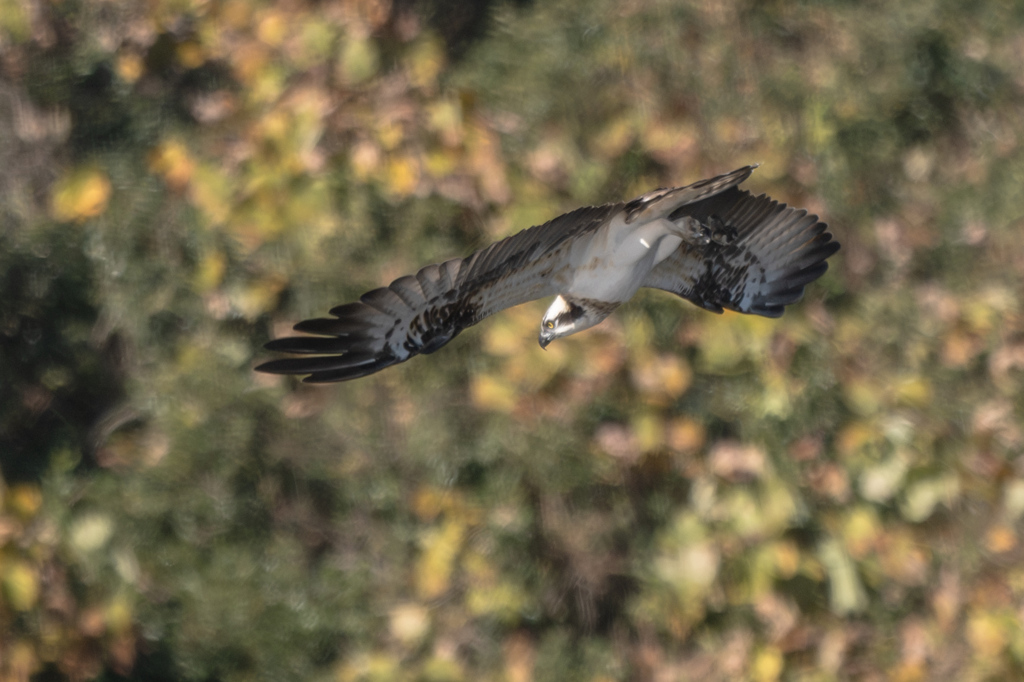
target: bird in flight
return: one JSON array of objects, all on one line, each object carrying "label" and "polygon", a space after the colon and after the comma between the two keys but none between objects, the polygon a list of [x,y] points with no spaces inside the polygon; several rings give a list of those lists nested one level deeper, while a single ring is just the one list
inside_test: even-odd
[{"label": "bird in flight", "polygon": [[266,349],[304,356],[269,361],[256,367],[256,371],[305,376],[304,382],[320,383],[344,381],[366,376],[420,354],[432,354],[467,328],[504,309],[543,297],[556,296],[540,322],[539,345],[594,327],[643,286],[666,290],[714,313],[728,310],[771,317],[781,317],[784,307],[801,299],[805,286],[827,271],[827,261],[840,247],[817,216],[738,188],[757,166],[749,166],[683,187],[655,190],[627,202],[580,208],[485,247],[467,257],[434,264],[361,296],[359,301],[332,308],[331,317],[301,321],[293,329],[312,336],[294,336],[272,340]]}]

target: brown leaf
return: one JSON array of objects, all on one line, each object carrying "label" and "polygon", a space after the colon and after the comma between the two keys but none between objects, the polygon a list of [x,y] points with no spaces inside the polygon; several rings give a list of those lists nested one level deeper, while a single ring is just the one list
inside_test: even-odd
[{"label": "brown leaf", "polygon": [[759,478],[764,474],[766,466],[766,455],[763,449],[753,445],[741,443],[737,441],[720,441],[712,447],[709,457],[711,471],[716,475],[731,482],[749,481]]}]

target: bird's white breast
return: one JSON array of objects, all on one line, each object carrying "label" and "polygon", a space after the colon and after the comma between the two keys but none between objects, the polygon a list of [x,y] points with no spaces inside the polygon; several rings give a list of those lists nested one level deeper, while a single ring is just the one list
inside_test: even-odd
[{"label": "bird's white breast", "polygon": [[639,224],[626,225],[621,214],[604,227],[596,231],[590,240],[581,239],[573,247],[570,257],[573,275],[572,280],[564,293],[584,298],[610,302],[623,302],[630,299],[641,285],[650,270],[667,257],[680,245],[683,239],[670,231],[676,227],[666,220],[659,219]]}]

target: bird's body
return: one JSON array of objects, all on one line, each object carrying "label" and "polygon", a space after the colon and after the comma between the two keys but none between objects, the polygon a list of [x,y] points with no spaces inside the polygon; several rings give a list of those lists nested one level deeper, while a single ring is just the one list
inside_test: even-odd
[{"label": "bird's body", "polygon": [[826,272],[826,259],[840,248],[817,217],[736,188],[754,169],[747,167],[684,187],[655,190],[629,202],[581,208],[481,249],[468,257],[430,266],[362,296],[360,301],[331,309],[332,318],[311,319],[295,325],[295,330],[318,335],[277,339],[267,345],[268,349],[310,356],[272,361],[256,368],[263,372],[307,375],[306,382],[342,381],[364,376],[417,355],[435,352],[464,329],[507,307],[557,294],[541,323],[540,345],[596,325],[642,286],[665,289],[716,313],[726,309],[774,317],[802,296],[804,286]]}]

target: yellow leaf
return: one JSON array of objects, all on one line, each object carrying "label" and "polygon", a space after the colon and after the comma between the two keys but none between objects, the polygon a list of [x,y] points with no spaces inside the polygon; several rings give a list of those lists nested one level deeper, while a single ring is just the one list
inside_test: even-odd
[{"label": "yellow leaf", "polygon": [[676,398],[683,394],[690,385],[692,378],[692,373],[688,365],[683,359],[674,355],[665,354],[655,357],[648,357],[637,364],[632,373],[632,377],[634,384],[638,389],[647,393],[661,394],[671,398]]},{"label": "yellow leaf", "polygon": [[89,167],[77,169],[66,175],[55,184],[51,200],[52,215],[58,220],[80,222],[100,215],[106,210],[111,193],[112,187],[108,176],[100,169]]},{"label": "yellow leaf", "polygon": [[500,582],[494,585],[472,586],[466,596],[466,606],[470,613],[477,616],[486,615],[501,617],[512,620],[527,606],[527,596],[522,589],[506,582]]},{"label": "yellow leaf", "polygon": [[531,682],[534,678],[534,668],[536,657],[536,647],[531,637],[519,631],[513,634],[506,639],[503,647],[505,659],[505,677],[508,682]]},{"label": "yellow leaf", "polygon": [[756,358],[760,362],[766,351],[773,329],[766,318],[745,317],[737,313],[727,311],[721,316],[705,316],[702,320],[700,331],[700,358],[702,369],[713,374],[729,374],[741,370],[740,363],[749,358]]},{"label": "yellow leaf", "polygon": [[399,668],[400,660],[390,653],[371,653],[361,652],[343,658],[337,669],[335,677],[340,682],[382,682],[399,679]]},{"label": "yellow leaf", "polygon": [[859,612],[867,608],[868,598],[857,572],[854,563],[838,542],[833,539],[828,539],[819,546],[819,559],[829,579],[830,595],[830,609],[839,616]]},{"label": "yellow leaf", "polygon": [[992,296],[984,296],[965,309],[964,316],[966,322],[970,330],[977,334],[984,335],[991,331],[995,326],[1000,315],[1001,311],[997,310],[995,306],[990,305]]},{"label": "yellow leaf", "polygon": [[460,168],[461,156],[457,151],[446,148],[441,148],[427,153],[424,163],[424,167],[430,177],[437,178],[443,178],[450,175]]},{"label": "yellow leaf", "polygon": [[134,52],[122,52],[117,58],[115,67],[118,74],[121,79],[128,83],[133,83],[137,81],[145,71],[145,64],[141,56]]},{"label": "yellow leaf", "polygon": [[324,60],[330,53],[335,34],[331,26],[318,16],[312,15],[305,18],[298,32],[299,36],[295,57],[296,65],[302,69],[307,69]]},{"label": "yellow leaf", "polygon": [[242,83],[249,85],[264,71],[269,58],[267,51],[260,43],[250,41],[231,52],[229,57],[235,74]]},{"label": "yellow leaf", "polygon": [[928,578],[931,561],[931,553],[927,545],[921,544],[905,529],[892,529],[880,538],[878,566],[885,575],[891,579],[907,585],[923,585]]},{"label": "yellow leaf", "polygon": [[1000,655],[1007,645],[1007,635],[1005,626],[995,616],[982,612],[971,616],[967,625],[967,639],[978,655],[983,658],[991,658]]},{"label": "yellow leaf", "polygon": [[376,45],[371,39],[347,39],[342,49],[339,62],[339,68],[342,80],[347,84],[354,85],[370,79],[376,74],[379,68],[379,53]]},{"label": "yellow leaf", "polygon": [[494,131],[484,125],[473,125],[467,130],[466,145],[469,157],[468,161],[475,174],[484,198],[495,203],[506,204],[511,200],[511,190],[508,183],[504,162],[501,153],[500,141]]},{"label": "yellow leaf", "polygon": [[4,648],[4,671],[10,675],[3,680],[29,680],[33,674],[41,670],[41,663],[37,656],[33,645],[29,641],[21,640],[13,643],[3,642]]},{"label": "yellow leaf", "polygon": [[517,404],[517,393],[514,387],[498,378],[491,375],[482,374],[474,376],[470,389],[471,401],[479,408],[501,412],[511,412]]},{"label": "yellow leaf", "polygon": [[251,13],[254,5],[250,5],[249,0],[228,0],[221,6],[218,19],[226,26],[236,29],[248,28],[252,20]]},{"label": "yellow leaf", "polygon": [[248,93],[252,101],[265,105],[269,105],[280,98],[287,84],[287,72],[282,64],[274,62],[260,64],[261,68],[253,73]]},{"label": "yellow leaf", "polygon": [[636,437],[641,450],[647,452],[651,451],[662,445],[664,441],[665,429],[662,419],[656,414],[650,412],[646,412],[636,416],[632,421],[632,429]]},{"label": "yellow leaf", "polygon": [[730,527],[735,530],[737,535],[744,538],[750,538],[763,537],[768,530],[761,506],[751,490],[746,487],[732,487],[725,490],[721,497],[721,501],[716,510],[729,520]]},{"label": "yellow leaf", "polygon": [[774,553],[774,564],[779,576],[784,579],[789,579],[795,575],[800,565],[800,552],[797,544],[789,540],[776,542],[773,547]]},{"label": "yellow leaf", "polygon": [[521,587],[501,579],[498,569],[480,552],[469,552],[463,562],[468,588],[465,599],[466,606],[473,615],[489,615],[514,621],[527,606],[529,596]]},{"label": "yellow leaf", "polygon": [[430,617],[429,612],[424,606],[414,603],[405,603],[392,608],[389,615],[391,636],[396,640],[406,646],[412,646],[418,644],[423,638],[430,626]]},{"label": "yellow leaf", "polygon": [[389,190],[394,194],[400,196],[407,196],[415,190],[419,181],[419,165],[412,156],[399,156],[391,161],[388,166],[387,185]]},{"label": "yellow leaf", "polygon": [[198,292],[205,293],[215,289],[221,284],[226,267],[226,257],[218,250],[206,254],[201,260],[193,277],[193,286]]},{"label": "yellow leaf", "polygon": [[780,650],[775,647],[768,647],[758,652],[751,667],[751,677],[758,682],[774,682],[778,680],[784,668],[784,659]]},{"label": "yellow leaf", "polygon": [[378,126],[374,130],[377,140],[382,148],[388,151],[392,151],[401,143],[405,136],[405,133],[401,124],[396,121],[384,119],[380,121]]},{"label": "yellow leaf", "polygon": [[195,182],[191,183],[188,194],[191,201],[206,219],[208,226],[218,226],[226,223],[231,215],[233,203],[233,186],[229,177],[225,175],[221,169],[213,165],[204,164],[199,166],[190,166],[187,171],[191,176],[194,172]]},{"label": "yellow leaf", "polygon": [[786,373],[766,369],[763,375],[764,391],[761,397],[760,406],[762,414],[783,419],[789,416],[792,410],[792,403],[790,399],[790,387]]},{"label": "yellow leaf", "polygon": [[281,45],[287,35],[288,19],[282,12],[273,11],[269,11],[260,19],[257,25],[256,34],[261,41],[271,46],[277,46]]},{"label": "yellow leaf", "polygon": [[71,529],[70,535],[72,544],[81,552],[92,552],[103,548],[112,536],[114,528],[110,517],[99,513],[91,513],[76,520]]},{"label": "yellow leaf", "polygon": [[415,46],[410,53],[408,59],[408,72],[410,80],[414,86],[421,88],[429,88],[436,84],[437,78],[444,66],[444,50],[439,40],[430,36],[424,36]]},{"label": "yellow leaf", "polygon": [[913,662],[906,662],[902,663],[889,673],[889,680],[892,682],[919,682],[926,679],[925,675],[925,671],[920,662],[915,661]]},{"label": "yellow leaf", "polygon": [[947,367],[960,368],[965,366],[970,362],[980,353],[984,346],[982,339],[976,335],[967,333],[959,329],[954,329],[944,339],[941,352],[942,361]]},{"label": "yellow leaf", "polygon": [[7,603],[16,611],[27,611],[35,605],[38,597],[38,577],[33,567],[22,561],[14,561],[6,564],[3,576],[3,585]]},{"label": "yellow leaf", "polygon": [[857,414],[867,416],[876,413],[880,406],[879,398],[880,390],[866,379],[852,378],[842,384],[843,395],[844,401],[851,410]]},{"label": "yellow leaf", "polygon": [[1024,513],[1024,480],[1018,479],[1007,482],[1003,495],[1003,507],[1004,515],[1009,523],[1015,523]]},{"label": "yellow leaf", "polygon": [[705,431],[702,425],[693,420],[684,417],[674,419],[668,426],[668,445],[674,452],[687,453],[695,451],[703,447],[705,440]]},{"label": "yellow leaf", "polygon": [[438,653],[428,660],[423,664],[421,676],[417,678],[431,682],[462,682],[465,678],[461,667],[458,661],[452,658],[452,654],[442,653]]},{"label": "yellow leaf", "polygon": [[592,144],[597,155],[606,160],[613,159],[624,153],[636,137],[635,126],[632,120],[626,117],[620,117],[604,127],[597,135]]},{"label": "yellow leaf", "polygon": [[654,568],[660,578],[671,585],[686,600],[702,598],[705,593],[713,584],[718,574],[720,563],[720,555],[713,543],[705,541],[682,546],[655,559]]},{"label": "yellow leaf", "polygon": [[644,148],[656,159],[664,163],[674,165],[699,153],[699,141],[702,136],[695,123],[686,122],[669,124],[661,122],[654,122],[649,125],[643,126],[641,132],[641,142]]},{"label": "yellow leaf", "polygon": [[777,478],[772,477],[766,480],[759,502],[760,512],[759,520],[764,532],[768,531],[780,533],[792,524],[799,514],[799,507],[793,495],[788,488]]},{"label": "yellow leaf", "polygon": [[890,457],[865,469],[861,474],[858,481],[861,494],[865,499],[875,502],[884,502],[896,495],[901,489],[910,466],[910,456],[902,451],[897,451]]},{"label": "yellow leaf", "polygon": [[32,33],[32,21],[29,14],[28,6],[18,2],[5,2],[0,5],[0,32],[8,34],[15,44],[31,39]]},{"label": "yellow leaf", "polygon": [[926,378],[918,376],[912,376],[904,379],[897,383],[895,395],[898,401],[902,404],[914,407],[925,407],[931,403],[932,393],[931,384]]},{"label": "yellow leaf", "polygon": [[133,625],[134,608],[131,600],[125,593],[118,593],[107,606],[104,614],[104,618],[108,632],[123,634],[129,632]]},{"label": "yellow leaf", "polygon": [[18,484],[11,487],[7,492],[6,507],[16,514],[24,518],[28,518],[35,515],[42,503],[42,494],[37,486],[30,484]]},{"label": "yellow leaf", "polygon": [[856,558],[863,558],[874,548],[881,531],[879,520],[873,511],[864,506],[853,511],[847,520],[843,529],[844,544],[850,555]]},{"label": "yellow leaf", "polygon": [[464,519],[468,521],[472,519],[472,515],[468,513],[467,506],[461,494],[452,489],[426,485],[420,487],[413,496],[411,507],[413,511],[421,521],[432,521],[443,512],[452,511],[458,514]]},{"label": "yellow leaf", "polygon": [[459,520],[447,520],[438,528],[432,529],[425,534],[422,541],[423,551],[418,560],[415,578],[416,592],[419,597],[427,600],[436,598],[448,590],[455,560],[461,548],[467,526]]},{"label": "yellow leaf", "polygon": [[919,522],[928,518],[940,503],[952,508],[960,493],[960,485],[958,477],[955,472],[930,478],[916,481],[907,487],[901,510],[904,516],[910,521]]},{"label": "yellow leaf", "polygon": [[839,433],[836,446],[839,453],[846,459],[858,453],[867,446],[877,441],[881,437],[878,430],[871,422],[857,421],[844,426]]},{"label": "yellow leaf", "polygon": [[821,98],[814,98],[811,105],[805,111],[805,124],[811,148],[820,153],[829,147],[835,134],[835,127],[832,122],[834,117],[829,114],[829,109],[834,105],[828,104]]},{"label": "yellow leaf", "polygon": [[428,128],[438,133],[446,145],[453,146],[461,142],[463,134],[463,127],[462,110],[458,100],[448,99],[431,103],[426,106],[428,119],[427,124]]},{"label": "yellow leaf", "polygon": [[232,303],[236,308],[246,319],[253,320],[262,314],[271,310],[274,306],[280,292],[286,283],[284,279],[273,276],[269,276],[231,292],[230,299]]},{"label": "yellow leaf", "polygon": [[504,315],[488,326],[483,339],[484,348],[488,354],[505,358],[510,358],[522,352],[524,345],[522,329],[518,320],[513,320],[513,315]]},{"label": "yellow leaf", "polygon": [[1002,524],[997,524],[989,529],[985,534],[984,543],[986,549],[991,553],[1000,554],[1007,552],[1015,548],[1017,544],[1017,537],[1012,527]]},{"label": "yellow leaf", "polygon": [[202,46],[198,43],[194,41],[185,41],[178,45],[176,49],[176,56],[180,64],[187,69],[194,69],[200,66],[207,60]]},{"label": "yellow leaf", "polygon": [[186,146],[177,140],[168,140],[158,145],[148,156],[148,164],[150,171],[160,175],[172,189],[180,190],[188,184],[195,169],[195,164]]}]

